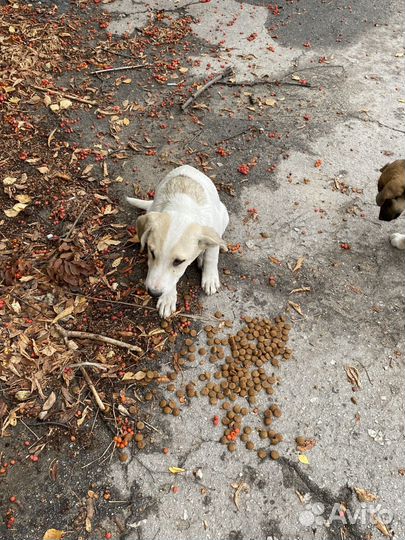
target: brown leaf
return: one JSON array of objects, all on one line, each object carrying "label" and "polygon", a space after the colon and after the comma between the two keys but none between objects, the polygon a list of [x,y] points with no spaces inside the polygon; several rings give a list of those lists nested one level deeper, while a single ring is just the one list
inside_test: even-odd
[{"label": "brown leaf", "polygon": [[370,492],[362,488],[359,488],[355,487],[353,488],[359,501],[362,502],[372,502],[377,500],[378,498],[379,497]]},{"label": "brown leaf", "polygon": [[296,312],[302,316],[304,316],[303,312],[302,312],[300,304],[295,303],[291,301],[288,301],[288,303]]},{"label": "brown leaf", "polygon": [[292,271],[294,273],[298,271],[303,267],[304,263],[304,257],[299,257],[296,262],[294,267]]},{"label": "brown leaf", "polygon": [[354,367],[352,366],[347,366],[345,369],[348,380],[353,386],[358,386],[356,387],[361,388],[361,386],[359,374],[358,370]]},{"label": "brown leaf", "polygon": [[391,533],[383,522],[377,518],[375,514],[373,514],[373,518],[374,524],[379,531],[385,536],[389,538],[393,537]]},{"label": "brown leaf", "polygon": [[316,439],[306,439],[304,444],[300,446],[297,446],[298,450],[302,451],[300,452],[305,452],[309,451],[315,447],[317,443]]}]

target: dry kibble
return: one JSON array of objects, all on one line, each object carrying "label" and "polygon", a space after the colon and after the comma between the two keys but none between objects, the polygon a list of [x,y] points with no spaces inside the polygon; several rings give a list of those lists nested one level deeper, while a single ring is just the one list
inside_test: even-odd
[{"label": "dry kibble", "polygon": [[245,434],[251,434],[252,432],[252,428],[249,426],[245,426],[243,430]]},{"label": "dry kibble", "polygon": [[264,449],[259,449],[257,453],[259,458],[263,460],[264,459],[266,458],[268,454],[267,453]]},{"label": "dry kibble", "polygon": [[167,406],[167,401],[165,400],[161,400],[159,404],[161,408],[163,408]]},{"label": "dry kibble", "polygon": [[300,436],[296,437],[295,441],[298,446],[304,446],[306,442],[306,438],[303,436]]},{"label": "dry kibble", "polygon": [[229,443],[228,446],[228,451],[230,452],[235,452],[237,447],[235,443]]},{"label": "dry kibble", "polygon": [[198,354],[202,356],[205,356],[207,354],[207,350],[203,347],[202,347],[198,350]]},{"label": "dry kibble", "polygon": [[165,406],[163,409],[163,413],[166,414],[171,414],[172,412],[172,408],[168,406]]},{"label": "dry kibble", "polygon": [[174,408],[172,412],[173,416],[177,417],[178,416],[179,416],[181,412],[179,408]]},{"label": "dry kibble", "polygon": [[143,430],[145,427],[145,426],[144,422],[140,421],[139,420],[136,424],[136,428],[139,430]]},{"label": "dry kibble", "polygon": [[253,450],[255,447],[254,443],[251,441],[247,441],[246,444],[246,448],[249,450]]},{"label": "dry kibble", "polygon": [[214,314],[215,317],[219,319],[223,317],[223,315],[221,311],[216,311]]},{"label": "dry kibble", "polygon": [[271,451],[270,454],[271,459],[276,460],[277,460],[281,457],[280,456],[279,452],[274,450],[275,451]]}]

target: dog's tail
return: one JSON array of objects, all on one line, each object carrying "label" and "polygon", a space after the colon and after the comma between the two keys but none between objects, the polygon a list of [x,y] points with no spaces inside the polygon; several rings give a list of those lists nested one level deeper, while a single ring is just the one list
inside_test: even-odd
[{"label": "dog's tail", "polygon": [[144,210],[148,210],[154,202],[152,200],[148,200],[148,201],[140,199],[128,197],[126,197],[127,202],[131,205]]}]

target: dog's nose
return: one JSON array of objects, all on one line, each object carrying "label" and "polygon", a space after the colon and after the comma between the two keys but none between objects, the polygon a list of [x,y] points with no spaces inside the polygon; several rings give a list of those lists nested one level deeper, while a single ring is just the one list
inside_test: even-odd
[{"label": "dog's nose", "polygon": [[147,290],[149,295],[153,297],[157,298],[161,296],[162,292],[157,290],[148,288]]}]

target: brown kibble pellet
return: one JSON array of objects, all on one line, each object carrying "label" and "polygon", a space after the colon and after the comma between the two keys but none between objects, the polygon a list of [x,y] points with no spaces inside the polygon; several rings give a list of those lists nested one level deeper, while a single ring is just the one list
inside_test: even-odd
[{"label": "brown kibble pellet", "polygon": [[249,426],[245,426],[243,430],[245,434],[251,434],[252,432],[252,428]]},{"label": "brown kibble pellet", "polygon": [[161,400],[159,404],[160,407],[162,408],[166,407],[168,403],[167,402],[166,400]]},{"label": "brown kibble pellet", "polygon": [[230,452],[235,452],[237,447],[235,443],[229,443],[228,446],[228,451]]},{"label": "brown kibble pellet", "polygon": [[268,432],[265,430],[260,430],[259,432],[259,436],[261,439],[265,439],[268,438]]},{"label": "brown kibble pellet", "polygon": [[138,434],[135,434],[134,438],[136,442],[143,440],[143,435],[140,433],[136,433]]},{"label": "brown kibble pellet", "polygon": [[172,383],[170,384],[166,387],[169,392],[174,392],[176,390],[176,386]]},{"label": "brown kibble pellet", "polygon": [[144,397],[145,400],[147,401],[151,401],[153,398],[153,394],[151,392],[147,392]]},{"label": "brown kibble pellet", "polygon": [[163,409],[163,413],[166,414],[171,414],[172,412],[172,408],[168,406],[165,406]]},{"label": "brown kibble pellet", "polygon": [[258,450],[257,454],[259,458],[263,460],[264,459],[266,458],[268,454],[267,453],[264,449],[259,449],[261,450]]},{"label": "brown kibble pellet", "polygon": [[142,430],[146,427],[145,426],[144,422],[140,421],[139,420],[136,424],[136,428],[140,430]]},{"label": "brown kibble pellet", "polygon": [[241,441],[246,443],[247,442],[249,441],[249,435],[245,433],[243,433],[240,437]]},{"label": "brown kibble pellet", "polygon": [[145,441],[143,440],[139,441],[138,440],[137,445],[138,449],[144,449],[146,445]]},{"label": "brown kibble pellet", "polygon": [[228,442],[228,440],[226,436],[222,436],[220,440],[220,443],[226,445]]},{"label": "brown kibble pellet", "polygon": [[205,356],[207,354],[207,350],[203,347],[202,347],[198,350],[198,354],[202,356]]},{"label": "brown kibble pellet", "polygon": [[280,408],[278,407],[273,409],[273,415],[277,418],[281,417],[282,416],[282,412]]},{"label": "brown kibble pellet", "polygon": [[280,457],[280,453],[277,451],[274,450],[270,452],[270,455],[271,459],[276,460],[278,460]]},{"label": "brown kibble pellet", "polygon": [[179,408],[174,408],[172,412],[172,415],[176,417],[180,415],[181,411]]},{"label": "brown kibble pellet", "polygon": [[188,347],[192,345],[193,345],[193,340],[191,338],[187,338],[185,341],[185,345]]},{"label": "brown kibble pellet", "polygon": [[242,412],[240,413],[244,416],[248,415],[249,411],[250,410],[246,407],[242,407],[240,412]]},{"label": "brown kibble pellet", "polygon": [[226,401],[226,403],[225,401],[222,405],[222,408],[225,410],[229,410],[231,409],[231,405],[230,403]]},{"label": "brown kibble pellet", "polygon": [[267,427],[268,426],[272,424],[272,419],[271,417],[268,417],[264,418],[264,423]]},{"label": "brown kibble pellet", "polygon": [[195,329],[191,329],[190,332],[190,334],[192,337],[196,337],[197,335],[197,331]]},{"label": "brown kibble pellet", "polygon": [[295,439],[296,444],[299,446],[304,446],[306,442],[306,438],[303,436],[297,436]]},{"label": "brown kibble pellet", "polygon": [[249,450],[253,450],[255,447],[254,443],[251,441],[247,441],[246,444],[246,448]]},{"label": "brown kibble pellet", "polygon": [[223,317],[223,313],[222,312],[218,310],[218,312],[217,310],[214,314],[215,318],[218,318],[219,319]]}]

